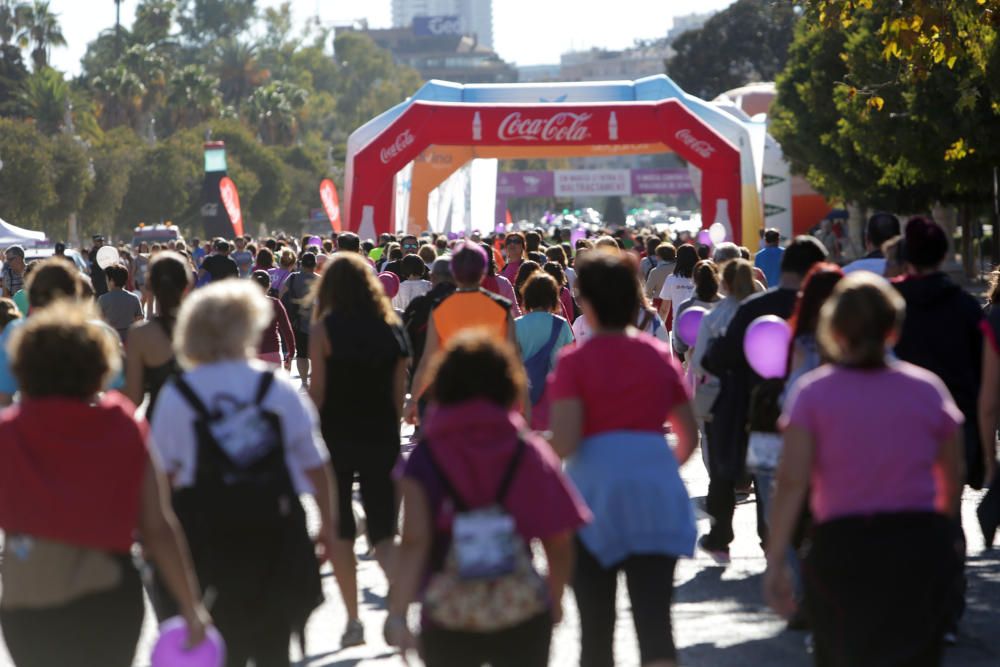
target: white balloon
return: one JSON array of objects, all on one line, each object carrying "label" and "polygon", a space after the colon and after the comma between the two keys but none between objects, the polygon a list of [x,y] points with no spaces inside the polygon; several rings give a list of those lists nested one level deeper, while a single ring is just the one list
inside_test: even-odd
[{"label": "white balloon", "polygon": [[96,257],[96,262],[101,269],[106,269],[117,264],[120,260],[120,256],[116,248],[112,246],[102,246],[98,251]]},{"label": "white balloon", "polygon": [[716,222],[711,225],[709,229],[709,236],[713,245],[719,245],[727,240],[727,232],[725,227],[723,224]]}]

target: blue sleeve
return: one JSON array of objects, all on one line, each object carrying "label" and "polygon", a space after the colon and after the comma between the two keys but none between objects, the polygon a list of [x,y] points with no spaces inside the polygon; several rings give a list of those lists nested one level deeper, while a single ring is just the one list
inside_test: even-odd
[{"label": "blue sleeve", "polygon": [[18,384],[16,379],[13,375],[7,350],[7,346],[11,332],[18,326],[15,322],[11,322],[0,336],[0,393],[14,395],[18,390]]}]

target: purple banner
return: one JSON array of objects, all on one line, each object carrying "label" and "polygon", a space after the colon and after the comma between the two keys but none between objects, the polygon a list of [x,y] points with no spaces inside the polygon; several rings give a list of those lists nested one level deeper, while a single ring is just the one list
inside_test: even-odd
[{"label": "purple banner", "polygon": [[632,195],[652,194],[693,194],[693,188],[688,170],[684,168],[674,169],[640,169],[632,170],[631,177]]},{"label": "purple banner", "polygon": [[553,197],[555,189],[553,171],[527,171],[523,172],[498,172],[497,193],[497,198],[520,197]]}]

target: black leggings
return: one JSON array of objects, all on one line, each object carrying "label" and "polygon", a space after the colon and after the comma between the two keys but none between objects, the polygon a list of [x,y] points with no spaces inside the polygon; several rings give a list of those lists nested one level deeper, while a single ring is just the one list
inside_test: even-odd
[{"label": "black leggings", "polygon": [[399,443],[372,443],[365,445],[350,443],[341,443],[328,439],[331,463],[338,490],[338,539],[353,541],[357,536],[357,528],[352,508],[353,490],[355,474],[359,481],[362,503],[366,516],[368,540],[372,547],[395,535],[397,526],[396,495],[392,472],[399,455]]},{"label": "black leggings", "polygon": [[7,648],[16,667],[51,667],[66,665],[77,667],[128,667],[132,664],[143,621],[144,607],[140,578],[128,557],[121,557],[123,579],[117,587],[108,591],[85,596],[56,608],[40,609],[0,610],[0,622]]},{"label": "black leggings", "polygon": [[900,513],[838,519],[816,526],[810,553],[804,561],[804,578],[807,609],[814,628],[816,665],[820,667],[935,667],[941,664],[944,632],[951,618],[948,600],[959,565],[955,525],[943,516],[929,513]]},{"label": "black leggings", "polygon": [[427,667],[480,667],[486,663],[494,667],[546,667],[548,663],[552,631],[552,622],[550,614],[546,612],[512,628],[492,633],[470,632],[460,632],[431,627],[425,629],[421,636],[421,657]]},{"label": "black leggings", "polygon": [[665,555],[633,555],[607,569],[603,567],[581,542],[577,539],[576,562],[572,585],[580,615],[581,631],[581,656],[580,663],[582,667],[610,667],[614,665],[613,639],[616,616],[616,593],[619,570],[625,572],[642,664],[657,660],[676,659],[676,651],[673,640],[670,611],[673,593],[673,580],[676,558]]}]

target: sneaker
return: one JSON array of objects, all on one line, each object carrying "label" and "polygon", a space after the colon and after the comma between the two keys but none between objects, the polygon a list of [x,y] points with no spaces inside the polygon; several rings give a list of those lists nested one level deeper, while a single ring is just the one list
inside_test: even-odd
[{"label": "sneaker", "polygon": [[362,623],[359,619],[349,620],[341,639],[341,648],[348,648],[358,646],[365,644],[364,627]]},{"label": "sneaker", "polygon": [[721,548],[715,547],[709,544],[707,539],[708,535],[704,535],[698,539],[698,547],[708,555],[716,564],[727,565],[731,562],[729,548],[727,547]]}]

